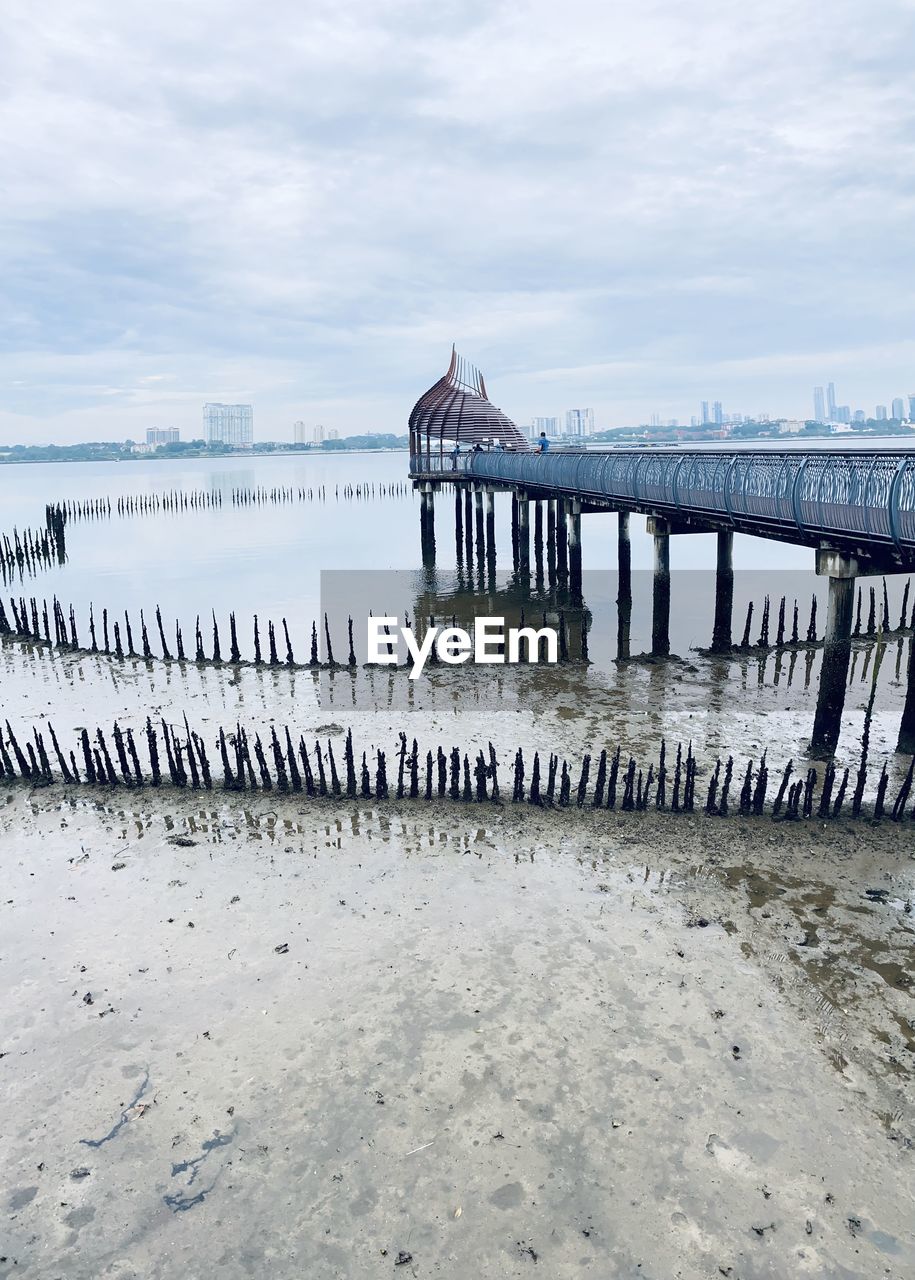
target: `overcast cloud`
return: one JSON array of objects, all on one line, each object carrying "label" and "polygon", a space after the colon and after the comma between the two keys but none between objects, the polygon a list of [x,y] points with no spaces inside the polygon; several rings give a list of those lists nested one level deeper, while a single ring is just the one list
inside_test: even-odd
[{"label": "overcast cloud", "polygon": [[130,0],[7,0],[0,18],[0,442],[139,438],[147,426],[178,426],[191,439],[205,399],[254,402],[256,438],[289,438],[295,418],[342,430],[403,430],[411,403],[446,367],[451,344],[484,369],[492,398],[516,420],[592,404],[600,426],[697,413],[699,399],[721,399],[729,410],[810,415],[812,384],[835,379],[840,401],[865,408],[915,390],[913,228],[915,14],[903,0],[778,0],[741,7],[728,0],[385,0],[141,3]]}]

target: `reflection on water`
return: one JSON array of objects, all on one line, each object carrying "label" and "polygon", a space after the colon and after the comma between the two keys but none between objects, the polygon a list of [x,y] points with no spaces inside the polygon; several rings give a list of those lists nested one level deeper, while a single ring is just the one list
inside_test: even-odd
[{"label": "reflection on water", "polygon": [[[84,611],[92,601],[113,611],[162,608],[164,616],[180,618],[185,634],[192,632],[195,613],[285,616],[292,627],[309,626],[318,611],[321,569],[409,568],[420,563],[419,503],[412,491],[396,497],[348,499],[338,495],[348,486],[373,482],[380,486],[403,482],[408,468],[405,453],[311,457],[293,456],[164,462],[52,464],[0,468],[0,502],[4,529],[42,526],[47,502],[148,495],[183,489],[217,490],[229,496],[234,488],[283,485],[326,490],[326,500],[237,508],[227,499],[221,506],[108,516],[74,522],[67,527],[68,564],[43,570],[34,581],[35,594],[58,597]],[[458,555],[453,494],[440,493],[434,510],[438,567],[469,570],[477,556],[476,512],[464,526]],[[583,561],[586,569],[616,567],[616,516],[601,514],[583,518]],[[734,551],[737,566],[811,568],[810,552],[738,537]],[[513,563],[510,494],[497,494],[494,506],[492,556],[500,569]],[[673,539],[672,568],[713,567],[715,551],[713,535]],[[650,568],[652,549],[641,518],[632,517],[633,566]],[[535,582],[546,578],[546,550],[531,559]],[[538,540],[536,524],[531,531],[532,546],[546,548],[550,534],[544,520]]]},{"label": "reflection on water", "polygon": [[[822,638],[826,586],[812,574],[812,554],[805,549],[736,536],[732,638],[748,645],[729,660],[709,662],[694,651],[710,646],[715,612],[715,536],[671,538],[671,650],[684,660],[639,680],[616,661],[652,648],[652,543],[640,516],[630,518],[632,571],[618,555],[618,517],[607,512],[581,519],[583,573],[578,587],[564,525],[548,503],[531,503],[528,539],[519,539],[519,514],[509,494],[497,494],[491,511],[466,494],[442,491],[435,498],[435,553],[420,567],[420,503],[412,490],[391,496],[388,490],[406,479],[406,454],[364,455],[0,467],[3,526],[24,528],[39,522],[47,502],[105,498],[113,514],[72,521],[66,528],[66,563],[39,564],[35,578],[6,586],[5,607],[35,594],[38,608],[20,610],[43,633],[43,604],[57,596],[68,628],[71,603],[86,647],[91,606],[100,647],[110,626],[109,644],[141,650],[141,608],[154,652],[161,651],[155,608],[161,608],[165,643],[175,658],[179,630],[188,662],[173,661],[150,685],[168,684],[170,705],[187,699],[193,659],[215,649],[214,614],[224,660],[230,656],[229,616],[234,614],[240,658],[255,659],[255,618],[262,660],[271,661],[270,628],[279,671],[270,674],[265,709],[304,690],[308,705],[362,709],[401,706],[421,711],[437,699],[464,706],[472,716],[493,699],[492,669],[458,676],[426,666],[425,688],[410,687],[401,675],[306,673],[284,668],[290,649],[299,665],[327,653],[322,624],[326,609],[337,662],[348,658],[347,619],[354,618],[354,657],[364,662],[366,613],[389,614],[425,626],[454,618],[465,624],[481,613],[504,617],[509,625],[555,625],[562,615],[572,666],[505,686],[512,701],[532,696],[552,720],[572,718],[591,735],[595,708],[609,699],[618,736],[631,734],[640,716],[656,743],[666,731],[689,737],[698,714],[711,742],[733,750],[742,713],[775,716],[765,728],[793,747],[809,735],[820,657],[804,647],[812,599],[818,603],[816,633]],[[885,602],[881,585],[863,588],[849,684],[865,689],[873,666],[867,633],[889,616],[894,626],[906,604],[902,580],[891,578]],[[99,680],[117,690],[144,683],[145,664],[133,660],[87,667],[67,656],[64,664],[42,663],[44,679],[85,682],[85,696],[99,700]],[[899,716],[908,642],[895,639],[883,671],[876,712],[893,717],[882,738],[891,750]],[[225,494],[222,505],[170,506],[119,515],[118,497],[141,498],[193,490]],[[290,486],[321,499],[236,506],[230,499],[239,488]],[[207,696],[239,707],[255,687],[240,668],[222,669]],[[850,733],[861,716],[852,698],[846,714]],[[576,667],[584,641],[591,668]],[[797,648],[764,649],[793,637]],[[16,663],[7,669],[13,681],[25,670]],[[23,701],[40,705],[40,689]]]}]

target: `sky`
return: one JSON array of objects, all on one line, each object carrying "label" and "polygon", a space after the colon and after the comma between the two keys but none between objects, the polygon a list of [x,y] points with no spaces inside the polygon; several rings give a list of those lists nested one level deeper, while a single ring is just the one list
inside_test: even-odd
[{"label": "sky", "polygon": [[915,390],[915,72],[915,8],[910,0],[773,0],[748,6],[720,0],[394,0],[180,0],[6,0],[0,18],[0,444],[141,439],[147,427],[179,427],[185,440],[199,435],[204,400],[254,403],[256,439],[290,439],[295,419],[352,432],[403,431],[414,399],[446,370],[452,343],[484,372],[490,397],[517,422],[592,405],[599,428],[698,413],[700,400],[722,400],[726,411],[810,417],[813,385],[836,381],[838,402],[867,410]]}]

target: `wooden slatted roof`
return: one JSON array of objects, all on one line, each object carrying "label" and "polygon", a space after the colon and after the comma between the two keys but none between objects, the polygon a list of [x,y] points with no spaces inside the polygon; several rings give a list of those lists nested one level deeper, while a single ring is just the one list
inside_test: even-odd
[{"label": "wooden slatted roof", "polygon": [[484,379],[479,370],[459,356],[453,347],[448,372],[418,399],[410,415],[409,430],[428,447],[434,442],[440,446],[445,441],[467,445],[500,443],[511,449],[529,449],[529,442],[514,423],[487,398]]}]

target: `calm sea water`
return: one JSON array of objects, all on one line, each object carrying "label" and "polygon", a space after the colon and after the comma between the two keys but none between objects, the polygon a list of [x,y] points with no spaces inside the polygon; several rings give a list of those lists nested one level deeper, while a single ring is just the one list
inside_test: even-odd
[{"label": "calm sea water", "polygon": [[[241,634],[249,634],[251,616],[288,620],[301,651],[312,620],[320,616],[321,570],[419,570],[419,502],[411,490],[395,497],[378,495],[378,487],[407,482],[407,453],[284,455],[237,458],[0,466],[0,530],[42,526],[47,502],[147,495],[169,491],[220,491],[225,497],[221,508],[73,520],[67,531],[67,564],[46,569],[17,589],[40,597],[54,594],[82,618],[91,603],[112,613],[145,611],[148,620],[158,603],[166,620],[180,620],[187,645],[197,615],[224,618],[234,609]],[[734,539],[738,585],[735,601],[735,630],[740,629],[746,599],[782,592],[804,598],[823,586],[813,575],[811,550],[740,536]],[[711,533],[672,539],[674,644],[682,647],[708,642],[711,579],[716,541]],[[602,638],[613,634],[613,585],[590,572],[616,567],[616,517],[608,512],[583,519],[583,565],[592,585],[588,605],[602,614]],[[633,568],[636,572],[633,653],[649,646],[651,544],[642,517],[632,517]],[[228,499],[232,489],[282,487],[325,489],[327,498],[235,508]],[[436,503],[438,565],[445,576],[456,564],[453,497],[442,493]],[[496,499],[497,564],[500,571],[512,568],[509,496]],[[346,486],[376,486],[376,496],[345,499]],[[380,608],[396,611],[402,602],[383,602]],[[593,657],[612,657],[609,643]],[[688,571],[703,571],[704,587]],[[774,574],[770,584],[758,576],[763,570]]]},{"label": "calm sea water", "polygon": [[[94,606],[101,641],[101,610],[107,608],[111,621],[129,611],[138,645],[138,614],[144,609],[155,652],[154,606],[160,605],[173,654],[175,622],[180,624],[188,657],[193,657],[195,619],[200,614],[207,653],[211,653],[210,611],[219,619],[223,656],[228,653],[228,613],[235,611],[242,656],[253,657],[253,616],[258,615],[265,657],[267,619],[289,623],[296,658],[307,661],[312,620],[320,620],[322,570],[343,570],[334,640],[337,658],[346,656],[346,615],[426,613],[430,589],[448,592],[455,586],[454,501],[448,493],[436,500],[437,568],[433,575],[421,567],[418,500],[407,484],[407,455],[394,453],[5,466],[0,467],[0,531],[43,525],[45,503],[205,490],[224,493],[222,508],[74,520],[67,528],[67,562],[2,588],[5,599],[15,592],[74,604],[84,645],[90,601]],[[601,742],[609,735],[654,749],[661,734],[728,750],[768,744],[800,759],[812,724],[820,658],[818,652],[706,662],[689,651],[712,638],[715,535],[680,536],[672,540],[671,643],[687,661],[660,666],[616,665],[616,517],[608,512],[583,519],[584,597],[589,620],[592,666],[542,669],[493,685],[487,667],[441,684],[435,673],[417,688],[400,675],[389,685],[367,673],[317,686],[288,672],[246,667],[232,673],[136,663],[110,664],[83,658],[51,660],[27,647],[3,646],[0,688],[12,716],[54,714],[62,726],[83,724],[88,705],[102,717],[104,708],[127,722],[135,704],[144,715],[151,705],[178,717],[185,708],[223,707],[226,717],[282,713],[295,722],[299,701],[319,700],[321,722],[363,715],[365,732],[392,731],[391,705],[417,715],[418,732],[455,732],[453,722],[484,738],[496,734],[492,698],[510,747],[520,718],[530,744],[541,747],[561,730],[571,739]],[[793,601],[797,598],[803,637],[814,592],[819,597],[819,633],[824,623],[825,583],[814,575],[810,550],[737,536],[734,639],[740,641],[749,600],[755,604],[751,641],[759,637],[763,599],[770,596],[769,636],[774,641],[779,598],[787,596],[789,634]],[[530,621],[551,604],[541,599],[519,602],[517,588],[503,586],[512,569],[509,496],[496,501],[498,591],[483,604],[471,594],[471,609],[514,617],[523,606]],[[632,518],[633,592],[631,652],[637,654],[651,648],[652,543],[639,516]],[[873,737],[875,748],[891,755],[899,724],[907,641],[893,644],[882,669]],[[871,650],[854,655],[842,742],[846,752],[855,752],[867,693]],[[228,500],[233,488],[325,488],[326,499],[235,508]],[[892,622],[897,621],[903,580],[889,580]],[[375,484],[375,497],[347,500],[344,489]],[[381,497],[378,488],[400,483],[405,493]],[[286,648],[280,631],[277,648],[282,662]]]}]

